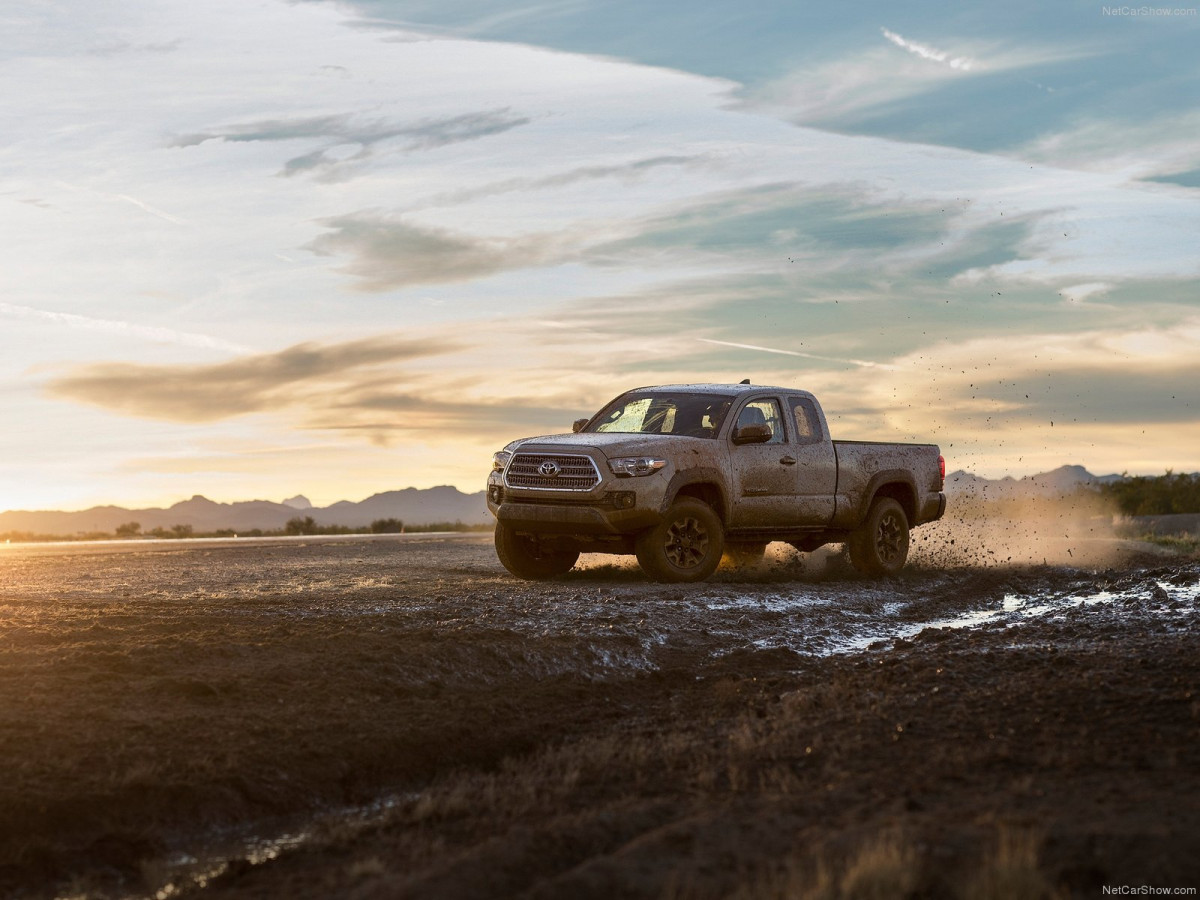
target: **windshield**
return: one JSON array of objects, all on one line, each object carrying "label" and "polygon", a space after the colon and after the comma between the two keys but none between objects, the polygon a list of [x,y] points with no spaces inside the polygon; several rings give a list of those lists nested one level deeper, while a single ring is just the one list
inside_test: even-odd
[{"label": "windshield", "polygon": [[593,418],[585,428],[584,432],[601,432],[656,434],[668,434],[694,437],[715,438],[723,420],[732,403],[733,397],[703,393],[676,393],[648,392],[627,394],[617,398]]}]

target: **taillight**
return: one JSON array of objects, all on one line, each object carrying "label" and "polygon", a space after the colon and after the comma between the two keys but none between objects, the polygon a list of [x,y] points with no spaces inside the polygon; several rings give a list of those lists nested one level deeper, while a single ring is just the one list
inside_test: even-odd
[{"label": "taillight", "polygon": [[938,459],[939,471],[939,476],[944,483],[946,469],[944,456],[939,455]]}]

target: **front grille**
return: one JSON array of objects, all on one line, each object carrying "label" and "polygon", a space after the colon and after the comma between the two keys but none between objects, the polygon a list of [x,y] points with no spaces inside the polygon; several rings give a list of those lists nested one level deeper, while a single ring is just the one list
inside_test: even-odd
[{"label": "front grille", "polygon": [[[510,462],[505,474],[505,482],[508,487],[541,490],[572,491],[589,491],[599,483],[600,475],[592,459],[587,456],[575,455],[527,453],[516,453]],[[558,468],[557,475],[553,473],[547,463],[551,463]]]}]

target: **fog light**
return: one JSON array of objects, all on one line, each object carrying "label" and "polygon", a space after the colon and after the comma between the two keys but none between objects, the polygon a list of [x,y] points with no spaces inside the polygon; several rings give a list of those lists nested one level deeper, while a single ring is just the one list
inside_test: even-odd
[{"label": "fog light", "polygon": [[491,485],[488,489],[488,495],[489,499],[493,504],[497,505],[501,504],[503,497],[503,488],[498,485]]},{"label": "fog light", "polygon": [[633,509],[636,503],[636,493],[631,491],[622,491],[620,492],[611,492],[609,496],[615,508],[620,509]]}]

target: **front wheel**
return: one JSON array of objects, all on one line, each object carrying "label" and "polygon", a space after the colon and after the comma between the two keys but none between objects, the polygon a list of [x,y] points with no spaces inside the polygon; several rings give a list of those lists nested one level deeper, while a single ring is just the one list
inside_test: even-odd
[{"label": "front wheel", "polygon": [[651,580],[662,582],[693,582],[705,580],[715,571],[721,560],[724,544],[724,535],[721,521],[711,507],[698,499],[685,497],[673,504],[659,524],[640,535],[636,542],[635,551],[640,566]]},{"label": "front wheel", "polygon": [[512,574],[524,579],[541,580],[565,574],[575,565],[580,554],[578,550],[553,549],[542,545],[531,536],[517,533],[512,527],[503,523],[497,523],[495,534],[495,548],[500,562]]},{"label": "front wheel", "polygon": [[909,526],[906,514],[898,501],[885,497],[876,499],[872,505],[863,524],[853,532],[847,544],[851,563],[860,573],[875,577],[890,576],[898,573],[906,562],[909,545]]}]

